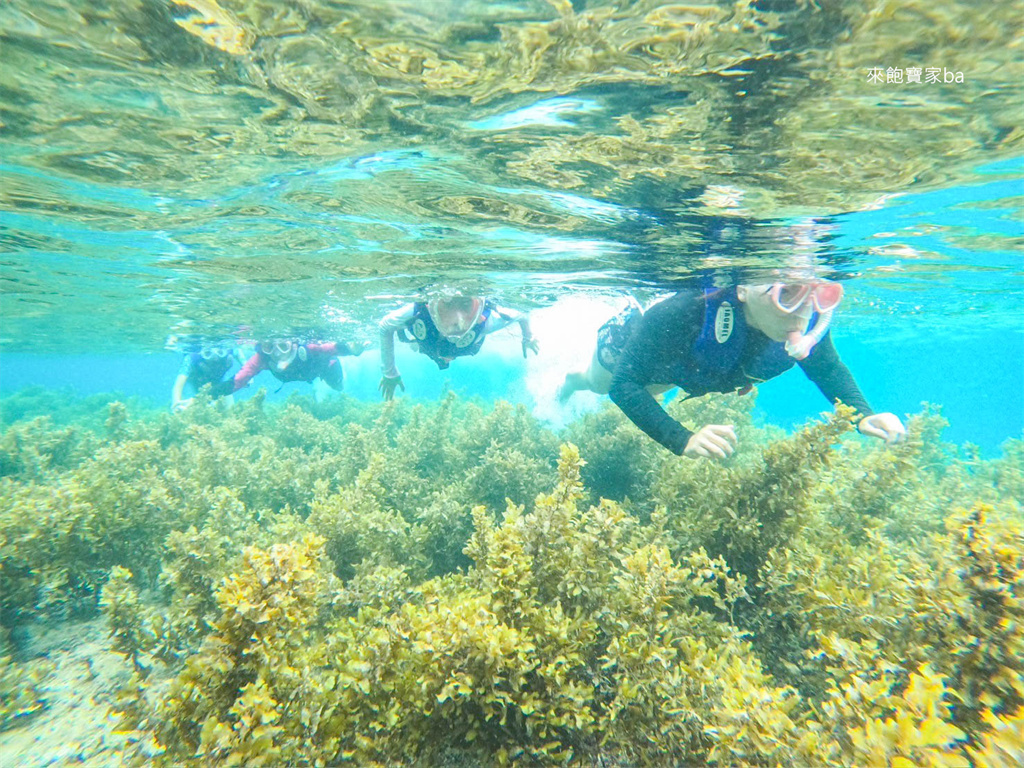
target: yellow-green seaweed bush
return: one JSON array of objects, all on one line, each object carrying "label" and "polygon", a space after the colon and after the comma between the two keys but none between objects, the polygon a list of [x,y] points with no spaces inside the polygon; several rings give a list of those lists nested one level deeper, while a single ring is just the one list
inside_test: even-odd
[{"label": "yellow-green seaweed bush", "polygon": [[[300,746],[309,719],[308,705],[327,695],[320,677],[309,674],[312,667],[324,664],[312,639],[314,622],[333,589],[329,571],[320,567],[324,540],[308,534],[300,543],[272,545],[267,551],[251,547],[243,553],[241,570],[224,579],[215,594],[219,612],[198,651],[185,661],[184,667],[155,701],[146,702],[147,687],[136,679],[133,690],[127,692],[123,703],[124,727],[152,729],[167,765],[191,758],[196,763],[271,765],[299,761],[300,754],[287,748]],[[118,612],[109,614],[116,631],[120,631]]]},{"label": "yellow-green seaweed bush", "polygon": [[[963,516],[955,518],[948,524],[956,566],[957,586],[964,590],[957,609],[949,618],[954,619],[957,633],[949,640],[954,649],[953,678],[964,708],[957,719],[974,727],[980,727],[978,720],[988,709],[1007,714],[1024,706],[1024,526],[1019,517],[994,519],[990,507],[979,503]],[[953,583],[953,574],[946,572],[946,583]]]},{"label": "yellow-green seaweed bush", "polygon": [[850,428],[851,409],[841,407],[826,422],[809,425],[791,437],[750,448],[734,462],[725,465],[696,461],[667,464],[655,489],[655,499],[661,511],[655,513],[652,520],[676,553],[690,551],[702,546],[715,555],[722,555],[730,566],[755,582],[760,567],[771,549],[787,540],[804,522],[811,509],[818,476],[834,457],[833,448]]},{"label": "yellow-green seaweed bush", "polygon": [[992,462],[991,483],[1002,496],[1017,500],[1019,504],[1024,504],[1024,439],[1011,440],[1002,445],[1002,456]]},{"label": "yellow-green seaweed bush", "polygon": [[[698,399],[668,406],[684,423],[735,422],[741,431],[740,451],[727,463],[680,459],[660,449],[610,411],[577,428],[591,454],[565,446],[555,471],[556,439],[520,409],[503,405],[490,412],[448,396],[435,408],[396,403],[355,408],[348,402],[314,407],[298,397],[279,409],[257,400],[234,410],[200,398],[185,414],[145,416],[132,407],[108,409],[97,427],[75,438],[90,454],[46,463],[46,445],[62,446],[64,428],[37,421],[18,450],[44,445],[37,471],[0,479],[0,586],[6,623],[24,620],[43,608],[94,604],[100,589],[116,647],[134,661],[137,673],[118,704],[126,728],[137,731],[139,764],[436,764],[451,757],[467,764],[860,765],[877,758],[898,765],[1012,762],[1021,710],[1021,527],[1012,456],[993,462],[940,443],[941,418],[930,410],[911,420],[908,442],[891,447],[850,434],[844,411],[783,439],[749,422],[749,398]],[[635,448],[636,471],[607,482],[628,504],[600,498],[586,482],[589,465],[616,466]]]},{"label": "yellow-green seaweed bush", "polygon": [[127,441],[101,446],[92,458],[52,483],[13,483],[8,479],[0,483],[0,609],[6,618],[47,606],[72,611],[78,603],[94,605],[98,589],[111,566],[129,561],[137,570],[159,571],[159,545],[170,530],[187,523],[167,489],[160,470],[163,454],[153,441]]},{"label": "yellow-green seaweed bush", "polygon": [[[299,755],[312,764],[424,761],[426,765],[448,749],[468,754],[479,763],[555,764],[613,754],[649,764],[705,758],[729,710],[722,681],[729,679],[756,686],[766,681],[756,660],[734,630],[697,605],[706,600],[725,609],[743,593],[723,562],[698,551],[677,565],[662,546],[639,542],[636,523],[614,502],[579,510],[581,461],[575,447],[565,446],[555,492],[539,496],[532,513],[510,505],[500,526],[479,506],[474,511],[475,529],[466,550],[477,566],[465,576],[451,576],[412,587],[402,578],[397,589],[386,577],[399,571],[363,570],[354,592],[332,594],[322,540],[308,535],[301,543],[247,550],[241,571],[226,578],[216,593],[220,614],[196,654],[188,659],[165,695],[152,696],[140,685],[123,709],[128,724],[154,732],[168,764],[198,764],[211,759],[258,764],[289,761]],[[350,611],[331,620],[323,611],[332,601]],[[372,599],[375,587],[391,596]]]},{"label": "yellow-green seaweed bush", "polygon": [[15,425],[5,431],[0,442],[0,478],[9,477],[22,481],[43,480],[48,472],[72,469],[88,457],[94,448],[90,433],[81,430],[74,426],[59,428],[54,426],[52,419],[48,416],[43,416]]},{"label": "yellow-green seaweed bush", "polygon": [[943,530],[943,521],[952,509],[978,501],[994,503],[1015,498],[995,481],[1006,459],[983,463],[969,445],[961,451],[941,441],[940,433],[947,424],[935,408],[928,407],[908,420],[906,440],[890,447],[874,441],[847,442],[829,468],[819,475],[815,505],[827,511],[830,525],[842,528],[845,537],[858,541],[863,539],[863,532],[881,525],[890,537],[916,541]]},{"label": "yellow-green seaweed bush", "polygon": [[629,421],[619,409],[607,405],[599,411],[587,414],[575,421],[563,431],[566,440],[578,446],[585,463],[582,470],[582,479],[594,502],[606,498],[624,503],[639,515],[649,513],[648,506],[652,486],[662,465],[666,460],[666,452]]},{"label": "yellow-green seaweed bush", "polygon": [[989,710],[983,713],[987,730],[982,735],[977,746],[968,748],[968,753],[976,766],[984,766],[988,768],[1013,768],[1024,763],[1024,708],[1019,708],[1015,711],[1000,715]]},{"label": "yellow-green seaweed bush", "polygon": [[464,552],[465,546],[473,530],[472,504],[467,501],[469,497],[464,483],[448,483],[433,490],[424,507],[418,511],[413,532],[419,550],[428,561],[428,576],[433,577],[470,568],[472,562]]},{"label": "yellow-green seaweed bush", "polygon": [[877,532],[857,547],[812,534],[773,554],[765,573],[765,621],[758,629],[781,645],[779,625],[787,626],[786,636],[802,638],[806,659],[795,674],[819,682],[826,677],[864,679],[865,668],[887,672],[868,682],[887,690],[898,682],[895,670],[920,667],[940,676],[954,706],[943,717],[969,735],[981,733],[994,713],[1013,713],[1024,702],[1024,626],[1021,601],[1024,594],[1024,533],[1019,522],[1009,518],[993,519],[986,505],[978,505],[968,512],[949,518],[947,534],[932,541],[923,551]]},{"label": "yellow-green seaweed bush", "polygon": [[924,766],[931,768],[968,768],[971,764],[962,748],[966,733],[951,722],[951,706],[956,694],[947,687],[945,679],[926,664],[910,672],[906,682],[898,679],[894,668],[882,665],[865,674],[856,674],[844,680],[842,686],[833,684],[821,706],[822,726],[835,737],[823,751],[823,764],[833,766],[888,765],[905,767]]},{"label": "yellow-green seaweed bush", "polygon": [[378,479],[384,459],[379,455],[372,458],[369,466],[362,471],[352,487],[332,495],[326,495],[325,482],[317,486],[318,492],[306,523],[308,528],[326,537],[326,552],[335,564],[340,577],[350,578],[359,562],[367,561],[381,565],[405,565],[420,575],[426,567],[426,563],[415,543],[411,525],[400,512],[383,508],[384,490]]},{"label": "yellow-green seaweed bush", "polygon": [[[373,465],[378,489],[378,507],[403,518],[414,541],[401,557],[418,574],[429,560],[433,573],[444,573],[469,564],[461,553],[470,532],[470,506],[482,502],[499,511],[507,498],[528,504],[552,472],[555,439],[520,407],[500,406],[489,413],[476,406],[463,406],[451,395],[434,409],[391,404],[355,409],[345,400],[327,422],[313,418],[298,398],[279,408],[266,407],[260,394],[231,410],[199,393],[192,407],[180,414],[144,414],[120,403],[111,404],[93,432],[55,426],[44,419],[16,425],[0,436],[0,460],[9,476],[0,480],[0,620],[9,624],[38,611],[92,610],[109,569],[117,564],[132,571],[142,588],[154,585],[165,536],[193,525],[200,531],[210,520],[220,520],[220,535],[251,541],[274,520],[310,516],[317,498],[360,485],[356,480]],[[459,504],[439,501],[443,486],[454,483],[459,486]],[[339,556],[339,568],[350,569],[356,564]],[[412,551],[420,544],[431,549],[427,554]],[[336,543],[340,534],[325,531],[329,540]],[[343,418],[358,414],[358,421],[345,422]],[[419,519],[425,513],[432,526]]]}]

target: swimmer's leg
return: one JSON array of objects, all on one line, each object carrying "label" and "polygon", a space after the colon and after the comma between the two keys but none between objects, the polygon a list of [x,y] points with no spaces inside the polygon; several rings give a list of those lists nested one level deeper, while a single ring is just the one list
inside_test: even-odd
[{"label": "swimmer's leg", "polygon": [[558,392],[558,400],[564,404],[576,391],[585,390],[601,395],[608,394],[613,374],[601,365],[596,348],[586,371],[578,371],[568,373]]},{"label": "swimmer's leg", "polygon": [[560,403],[566,403],[572,396],[576,392],[582,389],[587,389],[586,371],[576,371],[567,373],[563,382],[559,388],[557,396]]},{"label": "swimmer's leg", "polygon": [[338,359],[334,358],[330,362],[326,370],[321,377],[322,381],[333,390],[339,392],[343,390],[344,386],[344,371],[342,365]]}]

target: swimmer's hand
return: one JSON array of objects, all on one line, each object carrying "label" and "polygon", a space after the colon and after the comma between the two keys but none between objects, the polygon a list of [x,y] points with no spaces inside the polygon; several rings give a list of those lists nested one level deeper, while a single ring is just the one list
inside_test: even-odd
[{"label": "swimmer's hand", "polygon": [[885,412],[862,418],[858,425],[858,431],[865,435],[883,439],[888,444],[900,443],[906,439],[906,431],[901,421],[894,413]]},{"label": "swimmer's hand", "polygon": [[182,412],[186,409],[191,406],[193,401],[191,397],[187,399],[179,400],[172,405],[172,413],[178,413]]},{"label": "swimmer's hand", "polygon": [[527,359],[527,354],[528,350],[533,352],[535,355],[539,353],[539,344],[535,338],[524,338],[522,341],[522,349],[523,357]]},{"label": "swimmer's hand", "polygon": [[725,459],[733,454],[737,442],[737,438],[732,425],[706,425],[690,437],[684,450],[683,455],[690,458],[696,458],[700,457],[716,459]]},{"label": "swimmer's hand", "polygon": [[390,377],[385,375],[380,380],[378,388],[381,393],[384,400],[389,401],[394,399],[396,388],[400,388],[404,393],[405,389],[401,376]]}]

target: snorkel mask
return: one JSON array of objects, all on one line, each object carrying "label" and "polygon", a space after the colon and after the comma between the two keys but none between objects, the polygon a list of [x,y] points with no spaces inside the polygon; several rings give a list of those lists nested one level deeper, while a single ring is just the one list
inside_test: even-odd
[{"label": "snorkel mask", "polygon": [[768,293],[776,310],[787,315],[803,311],[809,314],[813,310],[819,314],[814,326],[804,332],[791,330],[787,335],[785,350],[790,356],[799,361],[805,359],[827,331],[834,311],[842,299],[843,293],[843,285],[832,282],[817,281],[800,283],[775,283],[769,288]]},{"label": "snorkel mask", "polygon": [[200,356],[204,361],[219,360],[228,356],[228,352],[226,349],[219,347],[203,347],[200,352]]},{"label": "snorkel mask", "polygon": [[466,297],[434,298],[427,303],[428,312],[439,333],[450,342],[458,345],[460,341],[464,341],[478,322],[484,308],[483,299]]},{"label": "snorkel mask", "polygon": [[263,341],[260,346],[260,351],[271,358],[274,369],[280,372],[285,371],[294,361],[298,356],[301,360],[305,360],[307,355],[305,347],[289,339],[278,339],[273,341]]}]

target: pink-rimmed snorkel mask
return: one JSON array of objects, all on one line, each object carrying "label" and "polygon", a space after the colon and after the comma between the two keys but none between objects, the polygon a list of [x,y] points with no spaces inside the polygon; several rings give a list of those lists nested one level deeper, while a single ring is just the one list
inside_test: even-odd
[{"label": "pink-rimmed snorkel mask", "polygon": [[823,281],[812,281],[795,283],[775,283],[768,289],[768,293],[776,310],[784,314],[793,314],[801,310],[818,312],[818,316],[814,326],[803,333],[799,331],[788,332],[785,347],[786,353],[798,361],[805,359],[826,333],[833,313],[843,297],[843,286],[838,283]]}]

